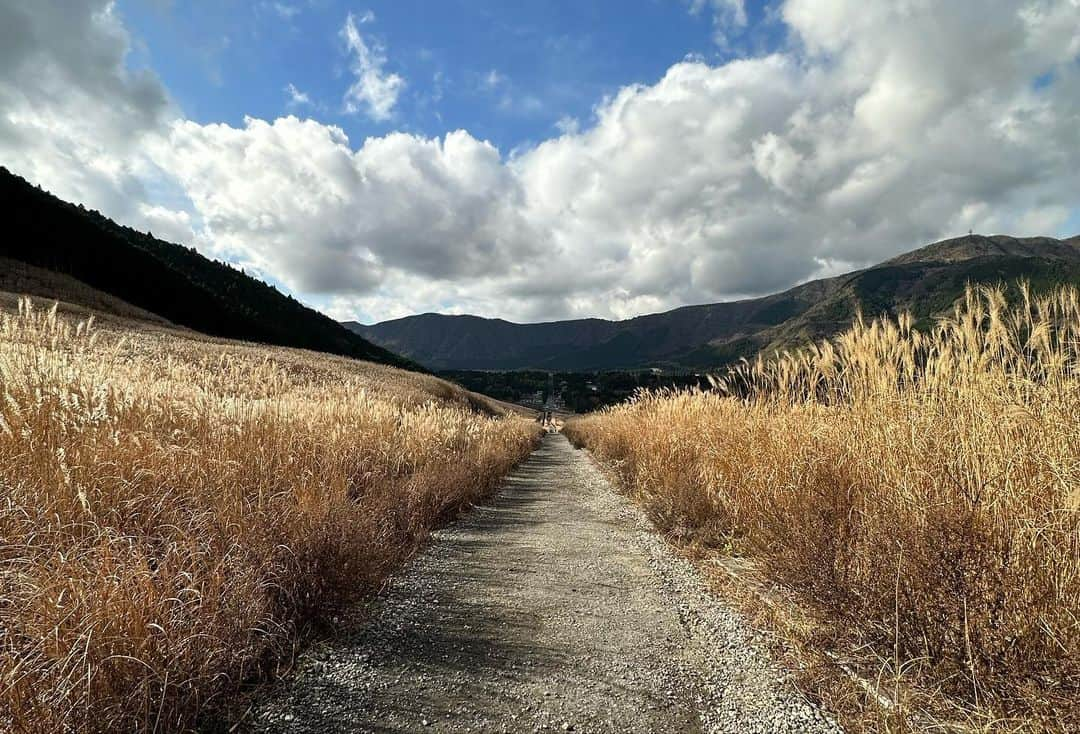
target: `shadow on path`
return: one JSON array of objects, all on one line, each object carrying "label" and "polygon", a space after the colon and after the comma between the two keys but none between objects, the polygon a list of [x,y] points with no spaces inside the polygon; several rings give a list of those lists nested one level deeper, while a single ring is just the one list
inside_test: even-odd
[{"label": "shadow on path", "polygon": [[576,731],[698,732],[696,680],[686,657],[687,633],[639,545],[633,542],[634,525],[618,508],[621,501],[583,455],[558,434],[548,434],[539,448],[508,477],[497,494],[449,527],[434,533],[431,546],[414,560],[366,610],[367,620],[347,635],[307,654],[295,679],[275,688],[256,708],[255,730],[321,732],[522,731],[573,726]]}]

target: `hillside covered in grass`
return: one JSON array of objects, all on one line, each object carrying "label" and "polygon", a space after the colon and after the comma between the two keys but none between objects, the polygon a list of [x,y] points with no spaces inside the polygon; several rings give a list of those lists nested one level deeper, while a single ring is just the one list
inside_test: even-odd
[{"label": "hillside covered in grass", "polygon": [[[567,424],[566,433],[605,462],[669,537],[719,553],[736,553],[754,560],[770,584],[781,583],[823,618],[812,648],[834,647],[892,700],[884,730],[904,732],[906,719],[926,708],[942,712],[934,697],[940,692],[963,705],[944,709],[946,718],[965,721],[977,730],[1076,731],[1080,724],[1080,461],[1080,291],[1070,286],[1036,298],[1026,288],[970,290],[949,317],[924,330],[909,316],[856,323],[837,338],[780,357],[742,364],[716,379],[717,390],[644,393],[631,402]],[[839,702],[881,711],[871,695],[863,703]]]},{"label": "hillside covered in grass", "polygon": [[[0,206],[5,224],[5,235],[0,242],[0,256],[62,275],[171,322],[210,335],[313,350],[406,367],[411,363],[355,334],[328,317],[235,268],[202,256],[195,249],[173,244],[116,223],[96,212],[63,201],[0,167]],[[70,294],[40,293],[44,295],[71,300]]]},{"label": "hillside covered in grass", "polygon": [[691,306],[621,321],[587,319],[525,324],[465,315],[422,314],[368,326],[350,321],[349,328],[374,342],[436,370],[512,370],[533,369],[572,372],[660,367],[679,371],[722,367],[745,357],[832,336],[846,329],[859,311],[871,317],[911,312],[921,326],[929,325],[933,317],[950,311],[969,283],[998,283],[1025,277],[1039,293],[1061,284],[1080,284],[1080,239],[1026,238],[971,235],[929,245],[876,266],[840,276],[809,282],[778,294],[740,301]]},{"label": "hillside covered in grass", "polygon": [[233,702],[238,689],[289,659],[300,636],[330,621],[347,603],[372,592],[423,542],[431,528],[492,489],[502,476],[532,449],[538,430],[535,422],[503,413],[456,386],[426,375],[330,355],[212,339],[151,324],[134,329],[95,326],[24,298],[16,311],[0,310],[0,642],[0,730],[26,732],[187,731]]}]

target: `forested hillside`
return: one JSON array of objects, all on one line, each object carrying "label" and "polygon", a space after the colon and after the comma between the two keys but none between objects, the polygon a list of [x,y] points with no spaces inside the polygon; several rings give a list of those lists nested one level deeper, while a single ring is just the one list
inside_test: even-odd
[{"label": "forested hillside", "polygon": [[834,335],[849,327],[857,312],[873,317],[910,311],[922,327],[962,298],[967,283],[1000,283],[1028,279],[1037,293],[1056,285],[1080,283],[1080,239],[1026,238],[971,235],[932,244],[876,266],[835,277],[808,282],[778,294],[740,301],[691,306],[621,321],[586,319],[530,324],[471,316],[423,314],[367,326],[355,323],[345,324],[368,339],[434,369],[483,370],[542,369],[560,371],[614,370],[659,367],[687,370],[716,368],[755,354],[798,345]]},{"label": "forested hillside", "polygon": [[267,284],[224,263],[208,259],[192,249],[173,244],[116,223],[97,212],[67,203],[0,167],[0,203],[6,223],[6,235],[0,242],[0,255],[70,276],[90,286],[172,322],[210,335],[314,350],[400,366],[412,364],[343,327],[338,323]]}]

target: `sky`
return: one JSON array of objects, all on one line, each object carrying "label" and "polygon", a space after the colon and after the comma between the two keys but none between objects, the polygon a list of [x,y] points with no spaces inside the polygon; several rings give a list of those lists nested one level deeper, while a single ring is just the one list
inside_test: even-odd
[{"label": "sky", "polygon": [[370,322],[422,312],[471,313],[526,322],[592,316],[623,318],[685,305],[754,296],[874,263],[930,242],[969,232],[1061,236],[1080,234],[1080,0],[539,0],[535,2],[292,0],[0,0],[0,164],[62,197],[251,271],[335,318]]}]

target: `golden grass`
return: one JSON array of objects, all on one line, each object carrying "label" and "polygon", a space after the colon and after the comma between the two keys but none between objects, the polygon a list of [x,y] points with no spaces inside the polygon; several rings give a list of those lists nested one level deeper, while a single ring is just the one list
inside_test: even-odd
[{"label": "golden grass", "polygon": [[949,318],[925,335],[913,330],[910,318],[862,322],[832,342],[739,366],[715,381],[716,391],[642,394],[632,402],[568,424],[570,437],[612,464],[623,484],[646,506],[661,527],[687,540],[732,547],[758,559],[763,569],[876,649],[895,675],[942,692],[1001,727],[1076,731],[1080,726],[1080,293],[1072,287],[1035,299],[1023,285],[1011,307],[1002,289],[971,290]]},{"label": "golden grass", "polygon": [[483,415],[471,408],[469,394],[434,378],[312,353],[192,338],[164,330],[123,334],[76,323],[23,301],[17,314],[0,314],[0,730],[44,732],[71,731],[181,730],[193,726],[199,714],[291,652],[298,634],[377,586],[424,538],[432,526],[489,490],[534,445],[536,425],[522,418]]}]

